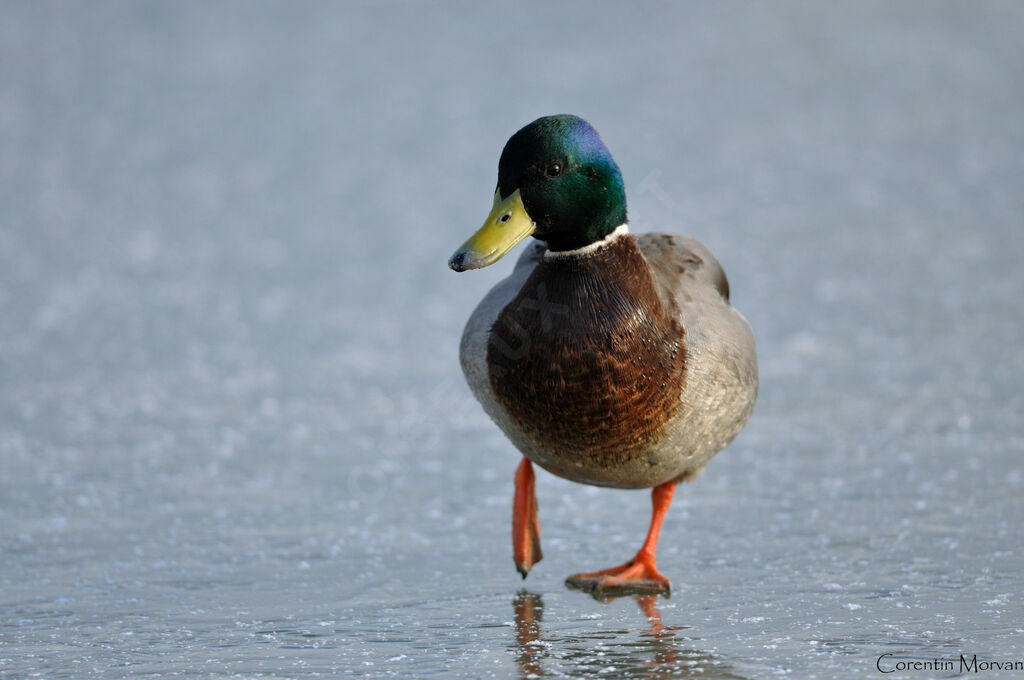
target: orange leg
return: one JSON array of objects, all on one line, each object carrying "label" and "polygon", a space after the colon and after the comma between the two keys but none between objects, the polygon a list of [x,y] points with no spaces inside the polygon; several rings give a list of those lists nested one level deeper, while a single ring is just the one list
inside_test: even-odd
[{"label": "orange leg", "polygon": [[525,579],[532,566],[541,560],[543,556],[541,552],[539,523],[535,493],[535,477],[531,461],[524,456],[515,474],[515,488],[513,514],[513,550],[516,569]]},{"label": "orange leg", "polygon": [[669,579],[659,572],[656,565],[655,553],[661,525],[674,493],[675,481],[670,481],[655,487],[652,491],[653,514],[649,530],[645,542],[633,559],[619,566],[594,572],[574,574],[567,579],[566,584],[590,592],[638,592],[669,593],[671,586]]}]

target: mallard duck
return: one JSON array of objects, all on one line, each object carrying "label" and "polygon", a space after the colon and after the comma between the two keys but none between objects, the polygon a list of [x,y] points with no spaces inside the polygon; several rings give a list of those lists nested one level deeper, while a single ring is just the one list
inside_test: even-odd
[{"label": "mallard duck", "polygon": [[542,557],[533,465],[578,483],[628,489],[652,488],[653,515],[646,539],[633,559],[613,568],[570,575],[567,584],[589,591],[670,592],[671,582],[657,568],[655,552],[660,528],[678,482],[695,480],[711,457],[737,436],[752,412],[758,385],[755,345],[749,323],[729,302],[729,285],[722,267],[707,248],[688,236],[661,233],[631,234],[628,228],[624,185],[618,166],[591,124],[571,114],[542,117],[513,134],[501,152],[492,209],[483,226],[452,255],[448,266],[459,272],[492,265],[530,235],[536,240],[520,257],[511,274],[485,295],[466,325],[460,344],[461,367],[476,399],[523,455],[515,476],[513,511],[513,559],[523,578]]}]

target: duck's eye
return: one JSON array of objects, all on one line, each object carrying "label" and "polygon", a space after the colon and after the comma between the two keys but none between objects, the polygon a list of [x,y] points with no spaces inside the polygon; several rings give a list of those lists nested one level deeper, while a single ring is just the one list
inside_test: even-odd
[{"label": "duck's eye", "polygon": [[556,177],[560,175],[562,171],[562,165],[559,163],[551,163],[546,170],[546,175],[549,177]]}]

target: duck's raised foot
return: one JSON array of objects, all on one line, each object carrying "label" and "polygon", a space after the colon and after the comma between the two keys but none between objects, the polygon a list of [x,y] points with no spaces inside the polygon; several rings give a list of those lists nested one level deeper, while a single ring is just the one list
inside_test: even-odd
[{"label": "duck's raised foot", "polygon": [[513,513],[513,555],[517,571],[525,579],[532,566],[543,558],[540,542],[540,534],[535,491],[535,477],[530,460],[524,456],[515,474],[515,489]]},{"label": "duck's raised foot", "polygon": [[671,581],[658,571],[653,560],[635,559],[620,566],[595,572],[573,574],[566,579],[566,585],[589,593],[614,595],[631,594],[659,594],[669,597],[671,592]]}]

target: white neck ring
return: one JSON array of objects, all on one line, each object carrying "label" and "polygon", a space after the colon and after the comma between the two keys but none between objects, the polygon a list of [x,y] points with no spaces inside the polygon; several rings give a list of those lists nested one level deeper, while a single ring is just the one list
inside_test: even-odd
[{"label": "white neck ring", "polygon": [[609,245],[620,238],[624,235],[629,233],[628,223],[623,223],[602,239],[577,249],[562,251],[553,251],[549,250],[544,253],[544,258],[554,258],[588,256],[602,248]]}]

